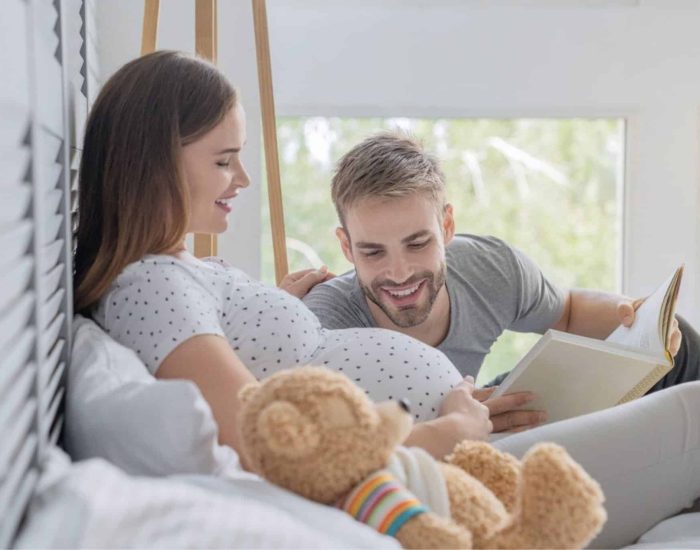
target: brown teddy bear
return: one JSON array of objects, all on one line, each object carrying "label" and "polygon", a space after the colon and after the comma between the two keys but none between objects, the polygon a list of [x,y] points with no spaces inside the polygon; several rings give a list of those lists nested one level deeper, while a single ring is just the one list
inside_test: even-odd
[{"label": "brown teddy bear", "polygon": [[498,451],[487,443],[464,441],[441,463],[422,450],[399,447],[412,428],[412,419],[405,402],[372,403],[360,388],[343,375],[320,367],[302,367],[277,373],[260,383],[250,384],[241,391],[243,406],[240,417],[243,451],[251,469],[269,481],[312,500],[345,509],[357,519],[377,528],[380,532],[395,536],[404,548],[582,548],[600,531],[606,517],[601,489],[561,447],[553,444],[538,444],[520,462],[512,456]]}]

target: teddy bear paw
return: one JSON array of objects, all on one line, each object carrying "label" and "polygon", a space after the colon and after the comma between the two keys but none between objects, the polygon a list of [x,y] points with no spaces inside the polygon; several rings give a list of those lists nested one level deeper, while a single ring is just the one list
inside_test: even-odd
[{"label": "teddy bear paw", "polygon": [[451,454],[446,457],[445,461],[461,469],[477,479],[495,494],[505,507],[507,511],[511,513],[515,512],[518,500],[517,495],[517,490],[520,479],[521,464],[513,455],[500,451],[487,442],[465,440],[457,445]]},{"label": "teddy bear paw", "polygon": [[583,548],[598,534],[606,519],[606,514],[602,505],[604,498],[599,485],[568,454],[562,447],[551,443],[543,443],[532,448],[523,459],[520,502],[519,510],[510,527],[495,536],[489,543],[493,548]]}]

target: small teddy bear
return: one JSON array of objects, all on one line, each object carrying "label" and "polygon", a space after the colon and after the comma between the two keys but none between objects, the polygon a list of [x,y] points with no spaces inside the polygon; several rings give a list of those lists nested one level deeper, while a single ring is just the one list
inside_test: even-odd
[{"label": "small teddy bear", "polygon": [[597,483],[556,444],[538,444],[521,461],[485,443],[464,441],[441,463],[424,451],[400,446],[413,426],[406,402],[372,403],[362,390],[343,375],[323,367],[299,367],[274,374],[260,383],[248,384],[241,392],[242,408],[240,417],[243,453],[252,469],[267,480],[314,501],[343,508],[358,520],[373,526],[382,533],[395,536],[404,548],[582,548],[599,532],[606,519],[602,493]]}]

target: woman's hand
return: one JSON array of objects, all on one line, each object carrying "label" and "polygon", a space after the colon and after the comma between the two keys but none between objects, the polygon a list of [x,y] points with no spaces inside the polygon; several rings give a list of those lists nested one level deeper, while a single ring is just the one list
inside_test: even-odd
[{"label": "woman's hand", "polygon": [[467,376],[444,397],[439,412],[439,417],[452,418],[453,422],[453,430],[451,434],[458,439],[455,443],[464,439],[485,440],[493,430],[493,424],[490,418],[490,409],[474,396],[475,388],[473,376]]},{"label": "woman's hand", "polygon": [[474,380],[472,376],[468,376],[448,393],[441,405],[438,418],[415,425],[413,430],[405,442],[406,445],[422,447],[436,458],[440,459],[453,450],[456,444],[466,439],[477,440],[485,440],[494,428],[489,416],[489,408],[480,402],[473,396],[474,390]]},{"label": "woman's hand", "polygon": [[316,285],[326,281],[336,276],[329,272],[327,266],[324,265],[319,269],[312,268],[299,271],[286,275],[279,284],[279,288],[283,289],[294,296],[301,299]]}]

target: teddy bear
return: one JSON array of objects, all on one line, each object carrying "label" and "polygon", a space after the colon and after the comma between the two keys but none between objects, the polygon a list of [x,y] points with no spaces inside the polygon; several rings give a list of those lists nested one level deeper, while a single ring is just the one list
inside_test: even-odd
[{"label": "teddy bear", "polygon": [[401,400],[375,404],[347,376],[323,367],[304,366],[279,372],[260,382],[245,385],[240,394],[242,405],[239,417],[241,450],[248,467],[266,480],[316,502],[339,507],[382,533],[396,537],[403,548],[582,548],[597,535],[606,519],[601,488],[560,446],[548,443],[535,445],[520,461],[484,442],[465,441],[457,445],[451,454],[439,461],[420,449],[401,447],[413,424],[408,403]]}]

